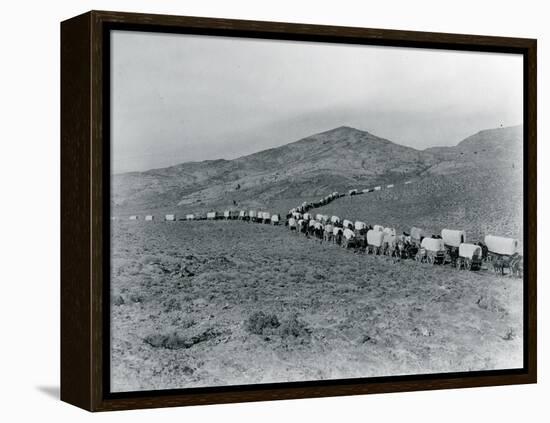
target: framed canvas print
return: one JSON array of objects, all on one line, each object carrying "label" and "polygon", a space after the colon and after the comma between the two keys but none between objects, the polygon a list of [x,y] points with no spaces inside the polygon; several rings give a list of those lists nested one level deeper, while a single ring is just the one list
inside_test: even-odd
[{"label": "framed canvas print", "polygon": [[61,23],[61,254],[61,396],[64,401],[92,411],[531,383],[536,382],[536,40],[526,39],[93,11]]}]

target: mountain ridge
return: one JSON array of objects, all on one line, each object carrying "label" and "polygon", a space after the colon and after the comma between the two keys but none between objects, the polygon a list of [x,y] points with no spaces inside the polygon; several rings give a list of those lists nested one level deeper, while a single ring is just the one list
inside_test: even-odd
[{"label": "mountain ridge", "polygon": [[[113,176],[112,207],[115,211],[142,210],[174,206],[189,208],[199,208],[214,204],[223,206],[265,204],[276,198],[316,197],[337,190],[377,183],[394,182],[422,175],[446,173],[476,166],[488,156],[503,155],[505,162],[513,159],[517,150],[519,126],[484,130],[466,138],[453,147],[434,147],[424,150],[419,150],[398,144],[369,132],[346,126],[339,126],[286,144],[229,160],[218,159],[195,162],[187,162],[168,167],[140,172],[129,172]],[[505,146],[499,145],[494,139],[505,138]],[[477,145],[491,151],[475,151]],[[494,162],[501,163],[500,156]]]}]

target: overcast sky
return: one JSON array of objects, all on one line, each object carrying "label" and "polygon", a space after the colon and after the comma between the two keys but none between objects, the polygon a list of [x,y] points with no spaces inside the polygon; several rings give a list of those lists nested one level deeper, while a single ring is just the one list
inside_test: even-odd
[{"label": "overcast sky", "polygon": [[421,149],[432,146],[453,145],[479,130],[522,123],[522,57],[517,55],[333,44],[118,31],[112,33],[111,60],[111,119],[112,173],[164,167],[187,161],[236,157],[295,141],[306,136],[344,125],[355,127],[402,144]]}]

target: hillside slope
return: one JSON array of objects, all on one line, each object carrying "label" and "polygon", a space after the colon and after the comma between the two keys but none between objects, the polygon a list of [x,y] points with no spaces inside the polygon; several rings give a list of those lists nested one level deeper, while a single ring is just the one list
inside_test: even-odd
[{"label": "hillside slope", "polygon": [[366,132],[348,127],[341,127],[314,135],[289,144],[232,160],[216,160],[186,163],[163,169],[114,175],[112,189],[112,208],[118,212],[146,210],[168,207],[202,208],[211,206],[252,205],[268,204],[275,199],[308,197],[325,195],[328,191],[341,190],[360,184],[399,180],[424,171],[438,161],[434,154],[399,145]]},{"label": "hillside slope", "polygon": [[398,183],[408,179],[419,180],[427,179],[430,190],[422,194],[438,196],[447,190],[457,193],[466,191],[482,197],[487,190],[491,191],[491,198],[502,196],[521,197],[522,179],[522,126],[485,130],[467,138],[454,147],[434,147],[422,151],[400,145],[366,132],[344,126],[304,138],[295,142],[232,160],[211,160],[200,162],[189,162],[167,168],[113,175],[111,203],[113,214],[138,213],[168,210],[179,212],[204,211],[211,208],[242,207],[274,207],[289,199],[313,199],[335,190],[343,191],[352,188],[363,188],[375,184]]}]

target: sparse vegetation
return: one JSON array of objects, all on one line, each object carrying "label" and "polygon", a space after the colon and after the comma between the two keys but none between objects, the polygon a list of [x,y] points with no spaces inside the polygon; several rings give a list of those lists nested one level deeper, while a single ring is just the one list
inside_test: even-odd
[{"label": "sparse vegetation", "polygon": [[[311,379],[365,377],[397,374],[498,369],[520,367],[523,359],[522,286],[518,279],[498,277],[488,272],[451,272],[448,268],[424,265],[406,260],[395,264],[388,257],[351,254],[338,247],[294,236],[280,227],[221,221],[165,224],[113,222],[112,275],[112,373],[114,390],[132,390],[296,381]],[[274,173],[261,167],[277,162],[277,149],[254,156],[266,182],[248,173],[238,192],[227,192],[226,178],[234,185],[232,161],[212,162],[206,169],[202,163],[187,172],[192,164],[166,169],[166,178],[151,174],[121,175],[114,195],[125,197],[127,186],[135,189],[127,202],[114,201],[119,204],[170,211],[185,196],[181,209],[203,210],[233,205],[234,200],[244,207],[263,208],[284,214],[289,208],[332,191],[393,182],[397,176],[415,180],[409,185],[396,185],[395,189],[343,198],[322,209],[323,213],[395,227],[400,232],[417,225],[434,234],[445,227],[466,229],[468,240],[480,239],[487,232],[522,238],[521,162],[514,167],[500,144],[470,151],[469,141],[459,148],[418,152],[399,148],[393,161],[386,159],[389,142],[342,128],[309,141],[326,146],[327,154],[320,159],[332,161],[330,145],[339,148],[332,136],[345,134],[344,141],[366,149],[357,156],[359,168],[347,150],[345,159],[336,154],[337,171],[330,173],[307,161],[309,148],[288,149],[294,163],[304,164],[302,171],[290,172],[277,165]],[[173,188],[165,189],[167,179]]]},{"label": "sparse vegetation", "polygon": [[259,335],[263,335],[268,333],[272,333],[274,329],[279,327],[280,323],[276,315],[272,314],[268,315],[262,311],[257,311],[259,312],[255,312],[246,320],[245,325],[247,331],[253,334]]}]

